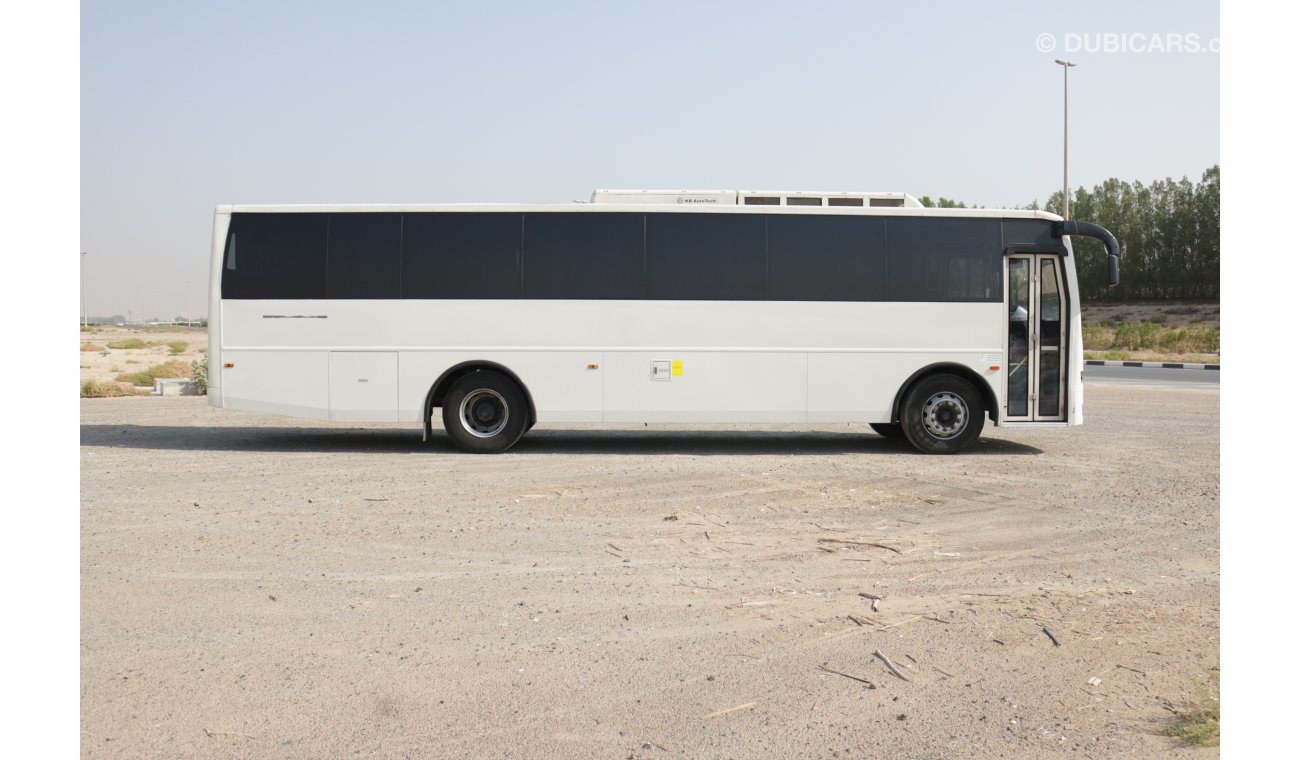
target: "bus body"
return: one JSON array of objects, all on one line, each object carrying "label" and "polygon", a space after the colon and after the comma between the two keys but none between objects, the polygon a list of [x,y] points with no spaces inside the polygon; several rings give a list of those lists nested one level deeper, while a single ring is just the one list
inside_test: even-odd
[{"label": "bus body", "polygon": [[1059,217],[1041,211],[928,209],[902,193],[789,193],[726,191],[596,191],[590,204],[219,206],[215,212],[211,268],[208,396],[212,406],[339,422],[419,422],[428,434],[437,409],[456,444],[473,451],[502,451],[537,422],[870,423],[882,434],[906,438],[923,451],[946,453],[970,446],[987,416],[996,424],[1078,425],[1083,421],[1082,336],[1074,258]]}]

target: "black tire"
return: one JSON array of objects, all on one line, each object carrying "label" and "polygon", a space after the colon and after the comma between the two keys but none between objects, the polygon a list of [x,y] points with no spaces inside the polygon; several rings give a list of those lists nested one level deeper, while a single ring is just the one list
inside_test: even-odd
[{"label": "black tire", "polygon": [[901,427],[907,439],[916,449],[927,454],[953,454],[965,450],[978,440],[983,427],[986,411],[981,395],[968,381],[953,375],[939,374],[922,379],[908,393],[902,408]]},{"label": "black tire", "polygon": [[905,438],[901,423],[870,423],[870,427],[879,435],[888,439],[901,439]]},{"label": "black tire", "polygon": [[470,453],[500,453],[514,445],[525,431],[528,420],[528,409],[524,394],[515,382],[498,372],[480,370],[472,372],[456,381],[444,397],[442,410],[445,429],[457,448]]}]

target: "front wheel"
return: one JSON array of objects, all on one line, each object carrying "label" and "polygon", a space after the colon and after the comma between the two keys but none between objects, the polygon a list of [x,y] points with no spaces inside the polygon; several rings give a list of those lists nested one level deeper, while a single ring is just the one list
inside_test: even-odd
[{"label": "front wheel", "polygon": [[516,443],[525,431],[528,418],[528,410],[523,392],[513,381],[498,372],[482,370],[473,372],[455,381],[443,400],[443,415],[444,427],[455,445],[462,450],[473,453],[498,453],[506,450]]},{"label": "front wheel", "polygon": [[940,374],[925,378],[912,388],[904,402],[901,418],[901,427],[908,441],[923,454],[952,454],[965,450],[978,439],[983,427],[986,410],[981,396],[969,382],[954,375]]}]

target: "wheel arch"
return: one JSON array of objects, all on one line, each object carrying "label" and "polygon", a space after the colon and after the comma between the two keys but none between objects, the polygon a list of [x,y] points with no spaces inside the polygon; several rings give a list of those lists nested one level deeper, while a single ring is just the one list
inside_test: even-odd
[{"label": "wheel arch", "polygon": [[534,400],[527,386],[516,373],[499,363],[487,360],[468,360],[455,365],[445,370],[431,386],[424,401],[423,410],[423,428],[425,441],[432,437],[432,409],[441,406],[448,390],[456,381],[473,372],[486,370],[499,372],[507,377],[517,385],[526,399],[529,422],[536,422],[536,410]]},{"label": "wheel arch", "polygon": [[939,374],[951,374],[966,380],[979,392],[991,421],[997,424],[1000,418],[1000,411],[995,394],[987,379],[967,366],[951,362],[944,362],[929,365],[914,372],[902,385],[893,400],[890,415],[890,422],[895,423],[900,422],[900,412],[902,403],[911,389],[919,382],[928,377]]}]

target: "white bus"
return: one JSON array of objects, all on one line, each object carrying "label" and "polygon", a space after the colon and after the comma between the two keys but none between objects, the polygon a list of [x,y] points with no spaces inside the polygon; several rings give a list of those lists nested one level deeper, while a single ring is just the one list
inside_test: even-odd
[{"label": "white bus", "polygon": [[734,191],[596,191],[590,204],[224,205],[216,208],[211,265],[208,396],[212,406],[330,421],[421,423],[428,439],[438,413],[451,440],[466,452],[501,452],[537,423],[868,423],[879,435],[905,439],[924,453],[954,453],[975,443],[984,424],[1076,425],[1083,421],[1082,348],[1079,296],[1069,235],[1097,237],[1108,247],[1112,283],[1117,281],[1119,245],[1105,229],[1035,210],[927,209],[907,194]]}]

